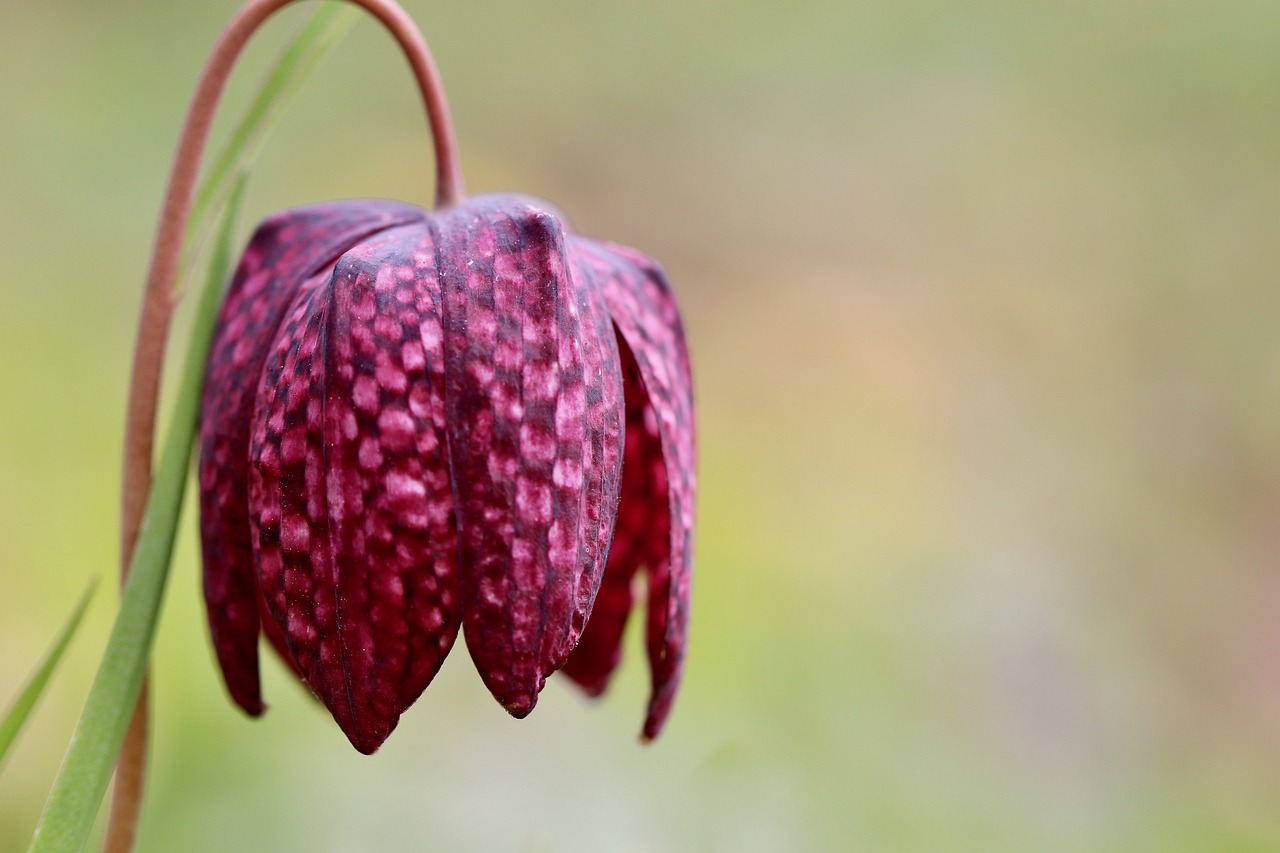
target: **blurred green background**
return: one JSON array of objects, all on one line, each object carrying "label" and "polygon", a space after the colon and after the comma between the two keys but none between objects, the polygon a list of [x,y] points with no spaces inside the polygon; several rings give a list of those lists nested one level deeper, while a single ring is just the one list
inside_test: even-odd
[{"label": "blurred green background", "polygon": [[[1280,161],[1280,6],[1272,0],[871,0],[407,3],[434,46],[452,101],[470,190],[519,190],[553,199],[581,231],[637,246],[664,261],[683,299],[698,377],[701,495],[694,628],[685,686],[666,734],[647,750],[636,745],[647,679],[636,634],[612,693],[594,704],[553,678],[532,718],[513,722],[487,695],[461,646],[379,755],[362,757],[273,660],[265,674],[270,713],[251,723],[224,696],[203,627],[192,518],[185,519],[158,642],[154,752],[141,851],[1211,851],[1280,849]],[[113,578],[125,383],[140,287],[172,146],[199,66],[234,2],[2,0],[0,33],[0,704],[16,691],[90,574]],[[387,36],[364,20],[306,88],[267,147],[250,189],[253,218],[286,205],[355,195],[432,199],[430,143],[409,76]],[[108,581],[36,717],[0,773],[0,851],[23,849],[78,714],[115,606]],[[261,32],[234,81],[223,117],[234,116],[301,13],[292,9]]]}]

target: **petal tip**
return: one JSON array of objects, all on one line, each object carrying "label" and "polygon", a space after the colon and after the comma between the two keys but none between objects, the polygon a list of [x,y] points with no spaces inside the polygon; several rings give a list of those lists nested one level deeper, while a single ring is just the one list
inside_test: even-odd
[{"label": "petal tip", "polygon": [[590,699],[599,699],[606,692],[608,685],[608,678],[598,682],[587,684],[579,684],[582,690]]},{"label": "petal tip", "polygon": [[602,675],[597,671],[592,671],[581,665],[575,665],[575,659],[571,656],[569,662],[561,670],[584,694],[593,699],[601,697],[606,691],[611,679],[612,671]]},{"label": "petal tip", "polygon": [[641,735],[641,741],[647,743],[656,739],[663,730],[668,719],[674,703],[676,691],[680,680],[677,673],[674,677],[659,686],[650,700]]},{"label": "petal tip", "polygon": [[223,680],[232,702],[250,717],[259,717],[267,710],[268,706],[262,699],[257,674],[253,673],[252,679],[244,678],[242,673],[231,671],[223,667]]},{"label": "petal tip", "polygon": [[639,740],[642,745],[650,745],[657,739],[665,725],[665,718],[656,718],[651,714],[645,722],[639,737]]},{"label": "petal tip", "polygon": [[350,726],[340,723],[343,732],[356,750],[365,755],[371,755],[377,751],[395,729],[398,719],[386,723],[372,726]]},{"label": "petal tip", "polygon": [[360,741],[352,740],[351,742],[357,751],[364,755],[373,755],[380,747],[385,740],[376,740]]},{"label": "petal tip", "polygon": [[514,719],[522,719],[528,716],[536,706],[537,700],[537,693],[523,693],[500,700],[501,704]]}]

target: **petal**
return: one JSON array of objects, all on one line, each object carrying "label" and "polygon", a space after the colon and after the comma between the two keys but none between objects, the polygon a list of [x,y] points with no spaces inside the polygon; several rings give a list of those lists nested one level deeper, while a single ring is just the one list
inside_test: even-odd
[{"label": "petal", "polygon": [[585,463],[586,491],[580,523],[582,574],[579,580],[568,643],[560,659],[565,660],[579,643],[594,607],[605,573],[620,504],[626,420],[622,365],[616,333],[599,285],[589,267],[582,264],[570,253],[568,257],[582,315],[587,320],[582,327],[584,374],[588,412],[590,460]]},{"label": "petal", "polygon": [[458,632],[460,607],[453,497],[446,459],[443,343],[434,248],[429,229],[421,223],[386,231],[346,252],[327,282],[299,296],[268,361],[255,419],[253,512],[258,522],[262,586],[272,621],[280,625],[306,682],[332,713],[355,747],[366,754],[377,749],[436,674]]},{"label": "petal", "polygon": [[598,588],[616,506],[621,459],[617,437],[621,430],[620,382],[613,340],[608,334],[603,311],[583,282],[572,276],[564,251],[564,228],[556,217],[534,203],[513,196],[475,200],[440,217],[437,251],[443,293],[449,450],[458,511],[464,628],[469,651],[491,693],[517,718],[529,713],[548,675],[564,663],[586,620]]},{"label": "petal", "polygon": [[[325,367],[322,336],[325,331],[325,309],[333,274],[332,265],[303,282],[290,303],[266,355],[249,424],[247,518],[255,564],[261,623],[268,634],[277,637],[287,661],[320,698],[324,698],[309,676],[316,666],[316,619],[309,610],[304,618],[289,611],[287,599],[302,592],[308,596],[307,604],[332,616],[333,603],[313,601],[314,564],[328,564],[327,544],[326,500],[323,489]],[[304,639],[297,636],[305,630],[311,631]]]},{"label": "petal", "polygon": [[572,245],[597,272],[602,283],[602,291],[624,347],[633,354],[661,444],[662,471],[653,466],[654,489],[666,488],[665,506],[652,505],[652,524],[660,526],[664,508],[668,519],[668,546],[650,560],[647,638],[653,688],[643,732],[644,739],[657,737],[669,713],[681,679],[686,651],[691,590],[695,481],[694,419],[691,370],[683,327],[672,291],[659,265],[638,252],[619,246],[574,237]]},{"label": "petal", "polygon": [[235,274],[218,320],[207,368],[200,429],[201,452],[199,468],[205,599],[214,648],[231,696],[247,712],[255,715],[263,711],[259,684],[257,646],[259,620],[247,508],[247,453],[253,394],[272,337],[284,311],[300,284],[327,264],[358,239],[398,223],[423,218],[422,209],[393,202],[344,202],[307,207],[278,214],[265,221],[253,236]]},{"label": "petal", "polygon": [[590,695],[597,696],[603,693],[621,657],[621,642],[633,601],[632,587],[635,574],[642,565],[648,566],[665,557],[668,544],[668,523],[665,469],[656,423],[631,352],[623,346],[622,363],[626,401],[625,447],[620,502],[607,565],[599,592],[582,638],[562,670]]}]

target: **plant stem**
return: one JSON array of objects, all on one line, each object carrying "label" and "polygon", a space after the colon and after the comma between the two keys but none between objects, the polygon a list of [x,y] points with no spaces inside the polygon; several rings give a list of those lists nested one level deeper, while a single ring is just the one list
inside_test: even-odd
[{"label": "plant stem", "polygon": [[132,851],[136,841],[138,823],[140,816],[149,738],[149,714],[150,674],[143,681],[116,764],[114,786],[102,849],[106,853],[117,851]]},{"label": "plant stem", "polygon": [[[168,182],[147,277],[134,352],[127,413],[122,486],[120,560],[124,577],[132,556],[151,483],[157,401],[163,357],[173,309],[172,293],[201,160],[218,102],[236,60],[250,37],[269,16],[296,0],[249,0],[236,14],[221,35],[203,69],[185,119]],[[389,30],[405,54],[419,86],[432,131],[436,163],[436,208],[452,207],[465,197],[450,114],[436,66],[424,39],[408,14],[393,0],[347,0],[369,11]],[[111,815],[113,825],[133,826],[139,813],[147,736],[145,697],[140,697],[120,759]],[[108,829],[105,853],[128,853],[133,844],[133,833]]]}]

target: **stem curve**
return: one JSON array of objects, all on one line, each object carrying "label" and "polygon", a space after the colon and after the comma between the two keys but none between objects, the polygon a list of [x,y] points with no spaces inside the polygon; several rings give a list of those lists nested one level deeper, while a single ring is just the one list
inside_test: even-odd
[{"label": "stem curve", "polygon": [[[128,572],[150,487],[159,384],[173,307],[172,295],[200,166],[216,109],[235,63],[253,33],[274,13],[297,0],[247,0],[224,29],[203,68],[185,118],[168,181],[147,276],[134,351],[128,400],[122,481],[120,559],[122,584]],[[465,200],[465,192],[451,118],[439,74],[426,41],[408,14],[393,0],[346,0],[372,14],[396,39],[408,61],[421,92],[432,135],[436,165],[436,209],[448,208]],[[145,682],[117,763],[116,781],[103,849],[104,853],[129,853],[133,848],[141,803],[147,738],[147,690]]]}]

